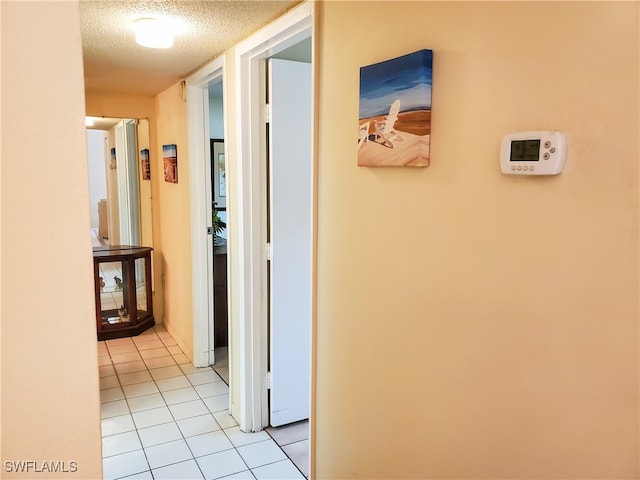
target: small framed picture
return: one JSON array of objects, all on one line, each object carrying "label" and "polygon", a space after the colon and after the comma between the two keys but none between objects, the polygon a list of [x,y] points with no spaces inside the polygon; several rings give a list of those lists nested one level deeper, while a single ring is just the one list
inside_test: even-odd
[{"label": "small framed picture", "polygon": [[163,154],[164,176],[165,182],[178,184],[178,180],[177,149],[177,144],[169,144],[167,145],[163,145]]},{"label": "small framed picture", "polygon": [[212,139],[210,140],[211,148],[211,164],[213,191],[213,198],[217,208],[222,209],[226,208],[226,166],[224,140]]},{"label": "small framed picture", "polygon": [[112,169],[116,169],[117,165],[116,156],[116,149],[115,147],[110,149],[110,161],[109,168]]},{"label": "small framed picture", "polygon": [[144,149],[140,151],[141,166],[142,172],[142,180],[150,180],[150,166],[149,149]]}]

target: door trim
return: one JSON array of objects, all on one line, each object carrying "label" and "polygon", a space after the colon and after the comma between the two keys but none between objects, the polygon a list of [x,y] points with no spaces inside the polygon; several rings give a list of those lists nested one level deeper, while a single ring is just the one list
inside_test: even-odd
[{"label": "door trim", "polygon": [[[264,60],[309,37],[313,40],[314,6],[312,2],[305,2],[238,45],[235,50],[236,76],[236,130],[238,134],[236,147],[238,167],[238,204],[233,210],[238,224],[237,232],[238,236],[237,249],[240,268],[237,276],[231,277],[231,288],[243,293],[237,313],[231,320],[232,331],[230,349],[239,351],[239,368],[231,372],[231,384],[238,381],[239,409],[233,413],[242,431],[258,431],[268,426],[268,397],[266,380],[268,363],[267,347],[267,273],[265,265],[267,234],[264,204],[266,197],[266,143],[260,106],[264,105]],[[314,157],[312,161],[313,211],[316,212],[315,168],[315,146],[311,146]],[[312,276],[315,280],[315,239],[312,254],[313,261]],[[315,214],[313,222],[313,238],[316,239]],[[315,304],[315,292],[312,292],[312,309]],[[312,114],[315,124],[315,114],[312,106]],[[312,61],[312,68],[315,73],[315,65]],[[315,93],[315,81],[312,88]]]},{"label": "door trim", "polygon": [[[195,367],[205,367],[214,363],[214,333],[213,322],[214,318],[213,269],[213,240],[207,232],[208,227],[212,227],[211,202],[212,197],[210,177],[211,173],[209,142],[208,83],[221,77],[226,78],[224,55],[211,62],[189,77],[186,81],[190,191],[191,223],[193,336],[193,361]],[[226,112],[225,108],[224,135],[228,139]],[[223,104],[227,105],[226,94],[226,87],[223,86]]]}]

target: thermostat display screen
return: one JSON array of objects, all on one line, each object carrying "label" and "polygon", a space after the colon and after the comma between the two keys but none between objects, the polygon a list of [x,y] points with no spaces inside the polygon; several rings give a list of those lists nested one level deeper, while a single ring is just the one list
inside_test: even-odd
[{"label": "thermostat display screen", "polygon": [[567,154],[567,142],[566,137],[563,133],[556,131],[535,131],[516,132],[504,135],[500,145],[500,166],[502,173],[514,175],[557,175],[563,172]]},{"label": "thermostat display screen", "polygon": [[510,161],[539,161],[540,145],[540,139],[534,140],[515,140],[511,141]]}]

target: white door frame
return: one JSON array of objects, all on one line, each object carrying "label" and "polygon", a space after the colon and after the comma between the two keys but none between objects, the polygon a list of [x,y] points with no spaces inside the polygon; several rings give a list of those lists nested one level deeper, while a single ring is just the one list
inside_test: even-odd
[{"label": "white door frame", "polygon": [[[191,207],[192,286],[193,332],[193,358],[195,367],[205,367],[214,363],[214,333],[213,322],[214,318],[213,291],[213,236],[207,232],[212,225],[211,206],[212,202],[208,94],[208,84],[212,81],[225,76],[225,64],[223,56],[214,60],[189,77],[186,82],[190,189]],[[226,98],[226,86],[223,86],[223,104],[227,105]],[[224,125],[224,134],[227,139],[227,122],[225,118]]]},{"label": "white door frame", "polygon": [[[267,221],[265,217],[266,187],[266,147],[264,121],[265,85],[264,60],[313,35],[314,4],[307,1],[236,46],[236,115],[238,179],[238,204],[229,215],[237,219],[238,251],[240,271],[232,281],[230,289],[238,288],[242,293],[238,314],[232,317],[231,350],[240,349],[239,368],[231,372],[231,382],[239,381],[239,411],[232,411],[242,431],[259,431],[269,425],[267,381],[268,356],[267,351],[267,276],[266,265]],[[312,292],[312,306],[315,296]]]}]

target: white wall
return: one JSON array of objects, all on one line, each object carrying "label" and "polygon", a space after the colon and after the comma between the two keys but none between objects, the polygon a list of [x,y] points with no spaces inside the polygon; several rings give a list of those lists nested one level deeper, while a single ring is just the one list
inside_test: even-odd
[{"label": "white wall", "polygon": [[210,138],[215,139],[224,139],[224,115],[222,91],[222,82],[217,83],[219,84],[213,85],[209,88],[209,103],[210,125]]},{"label": "white wall", "polygon": [[107,197],[105,166],[105,160],[104,156],[105,150],[104,132],[100,130],[87,130],[87,146],[89,177],[89,189],[90,199],[89,204],[91,216],[91,226],[97,228],[99,223],[98,212],[98,204],[99,200]]}]

